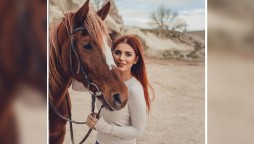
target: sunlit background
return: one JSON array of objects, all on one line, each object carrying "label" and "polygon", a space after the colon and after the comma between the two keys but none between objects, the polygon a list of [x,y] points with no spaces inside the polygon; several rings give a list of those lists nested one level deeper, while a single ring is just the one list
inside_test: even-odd
[{"label": "sunlit background", "polygon": [[119,1],[115,1],[117,7],[119,11],[119,13],[123,18],[125,25],[130,26],[137,26],[143,28],[152,28],[156,26],[151,25],[151,18],[150,16],[152,12],[157,10],[160,6],[163,6],[168,9],[172,9],[170,10],[178,13],[178,22],[184,22],[188,24],[188,30],[191,31],[196,31],[205,30],[205,1],[203,0],[195,0],[191,1],[185,0],[174,0],[170,1],[166,0],[160,0],[156,1],[152,0],[142,0],[138,1],[134,0],[121,0]]}]

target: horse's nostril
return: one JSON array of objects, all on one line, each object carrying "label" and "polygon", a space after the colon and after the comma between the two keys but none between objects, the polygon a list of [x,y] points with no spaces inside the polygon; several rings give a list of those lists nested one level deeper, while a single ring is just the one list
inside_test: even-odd
[{"label": "horse's nostril", "polygon": [[114,101],[117,106],[120,106],[122,102],[121,99],[120,94],[117,93],[113,95],[113,97]]}]

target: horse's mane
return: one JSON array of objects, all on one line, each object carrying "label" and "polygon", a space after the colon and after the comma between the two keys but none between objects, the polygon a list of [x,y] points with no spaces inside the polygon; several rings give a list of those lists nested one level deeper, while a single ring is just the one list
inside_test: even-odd
[{"label": "horse's mane", "polygon": [[[58,70],[59,66],[63,64],[61,60],[59,50],[60,52],[60,47],[58,47],[57,39],[57,32],[61,24],[61,23],[56,27],[51,29],[50,38],[50,42],[49,63],[49,85],[50,83],[49,91],[49,95],[52,99],[52,95],[62,87],[64,80]],[[92,38],[98,45],[98,47],[103,48],[103,35],[107,36],[108,30],[107,32],[107,28],[104,23],[101,19],[95,12],[91,11],[89,11],[84,22],[84,24],[89,34]],[[72,12],[68,12],[63,15],[66,16],[62,19],[62,23],[66,26],[67,31],[70,35],[70,33],[73,29],[72,24],[73,26],[73,17],[72,19],[73,14]]]},{"label": "horse's mane", "polygon": [[58,46],[57,40],[57,36],[58,30],[60,26],[60,24],[56,27],[51,28],[50,33],[50,37],[49,44],[50,42],[49,59],[49,86],[50,84],[49,91],[49,96],[52,100],[52,94],[54,94],[54,92],[58,91],[62,85],[63,77],[62,79],[61,75],[58,70],[59,64],[61,64],[61,62],[59,50],[60,50]]},{"label": "horse's mane", "polygon": [[[89,11],[87,15],[85,20],[84,21],[85,27],[87,30],[89,34],[92,38],[98,45],[101,49],[103,46],[103,38],[102,36],[107,34],[108,33],[107,28],[105,24],[97,14],[93,11]],[[71,12],[69,12],[64,14],[66,16],[63,19],[63,24],[64,22],[67,27],[69,33],[73,30],[71,25],[73,24],[72,20],[73,13]]]}]

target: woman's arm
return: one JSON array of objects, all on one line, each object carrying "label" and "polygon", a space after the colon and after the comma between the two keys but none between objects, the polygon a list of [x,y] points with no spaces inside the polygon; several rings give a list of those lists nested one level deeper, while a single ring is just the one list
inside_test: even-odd
[{"label": "woman's arm", "polygon": [[100,118],[94,127],[99,131],[105,133],[119,137],[127,139],[130,139],[140,137],[143,135],[145,129],[146,121],[146,105],[144,97],[144,93],[142,87],[143,86],[136,86],[131,88],[133,89],[129,91],[129,98],[128,102],[130,111],[131,119],[131,126],[121,126],[113,125],[108,123],[102,118]]}]

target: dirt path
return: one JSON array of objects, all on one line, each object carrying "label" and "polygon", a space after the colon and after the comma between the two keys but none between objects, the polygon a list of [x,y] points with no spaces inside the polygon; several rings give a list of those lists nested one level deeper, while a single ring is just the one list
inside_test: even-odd
[{"label": "dirt path", "polygon": [[[144,136],[136,141],[139,144],[205,144],[205,66],[203,62],[192,62],[174,61],[151,59],[146,60],[149,79],[155,90],[156,94],[154,101],[152,103],[152,113],[148,116],[146,130]],[[72,101],[73,111],[73,119],[81,121],[84,121],[90,110],[90,94],[83,92],[77,92],[70,89],[70,93]],[[86,133],[88,129],[86,126],[78,125],[74,125],[75,142],[78,143]],[[93,131],[86,143],[89,144],[94,144],[95,140],[96,131]],[[69,126],[67,126],[67,131],[65,139],[65,144],[71,143],[70,141]]]}]

